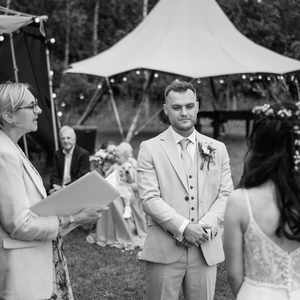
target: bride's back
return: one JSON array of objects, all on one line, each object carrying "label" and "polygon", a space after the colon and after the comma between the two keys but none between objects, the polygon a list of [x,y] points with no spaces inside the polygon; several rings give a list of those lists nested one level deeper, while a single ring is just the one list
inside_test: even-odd
[{"label": "bride's back", "polygon": [[[300,246],[300,242],[298,241],[288,239],[284,234],[280,236],[276,235],[276,230],[278,227],[280,216],[280,212],[277,205],[275,187],[272,182],[268,182],[258,187],[252,188],[247,191],[252,212],[254,221],[256,222],[258,226],[264,234],[286,252],[290,252],[294,250]],[[249,221],[249,213],[247,219],[245,223],[245,230],[247,226]]]}]

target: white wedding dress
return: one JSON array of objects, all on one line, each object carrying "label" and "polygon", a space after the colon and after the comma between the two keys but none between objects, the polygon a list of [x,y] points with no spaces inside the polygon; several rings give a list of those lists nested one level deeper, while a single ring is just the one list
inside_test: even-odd
[{"label": "white wedding dress", "polygon": [[285,251],[265,234],[260,228],[254,219],[247,191],[246,192],[246,200],[249,212],[249,224],[244,236],[244,258],[245,278],[237,296],[237,300],[300,300],[300,247],[291,252]]}]

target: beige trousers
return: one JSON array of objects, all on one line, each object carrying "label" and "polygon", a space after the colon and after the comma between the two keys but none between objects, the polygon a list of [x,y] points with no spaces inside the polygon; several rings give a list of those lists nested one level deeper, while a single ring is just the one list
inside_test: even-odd
[{"label": "beige trousers", "polygon": [[192,247],[187,249],[182,257],[176,262],[169,264],[163,264],[148,262],[146,264],[146,300],[178,300],[181,288],[182,289],[185,300],[213,300],[214,296],[216,279],[216,274],[217,266],[208,266],[203,258],[202,251],[196,247]]}]

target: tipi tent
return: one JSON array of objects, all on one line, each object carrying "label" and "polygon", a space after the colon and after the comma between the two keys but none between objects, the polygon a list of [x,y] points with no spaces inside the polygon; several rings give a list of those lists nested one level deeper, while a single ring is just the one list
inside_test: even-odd
[{"label": "tipi tent", "polygon": [[29,147],[38,153],[43,151],[47,153],[49,159],[58,146],[57,128],[54,104],[52,97],[51,84],[49,76],[49,55],[47,55],[48,47],[44,29],[44,23],[47,17],[43,16],[35,16],[7,9],[0,5],[0,60],[1,64],[0,73],[0,83],[8,81],[15,82],[25,82],[30,84],[36,92],[36,96],[43,111],[38,120],[39,123],[37,132],[28,134],[24,140],[24,148],[27,153],[27,140],[29,141]]},{"label": "tipi tent", "polygon": [[127,71],[141,68],[162,71],[194,78],[241,73],[273,73],[282,74],[300,69],[300,61],[280,55],[253,42],[241,34],[230,21],[215,0],[160,0],[143,22],[138,25],[133,31],[109,49],[95,56],[73,64],[66,72],[90,74],[107,77]]}]

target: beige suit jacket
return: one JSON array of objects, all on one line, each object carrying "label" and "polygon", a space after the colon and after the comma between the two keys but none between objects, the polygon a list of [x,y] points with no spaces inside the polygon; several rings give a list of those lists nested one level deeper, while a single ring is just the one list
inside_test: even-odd
[{"label": "beige suit jacket", "polygon": [[[180,235],[180,227],[186,219],[189,219],[189,213],[190,205],[186,198],[188,191],[187,180],[172,133],[170,128],[154,138],[141,143],[138,159],[138,181],[139,193],[142,200],[145,212],[150,216],[147,236],[143,250],[141,255],[141,259],[153,262],[162,263],[172,263],[182,256],[185,250],[182,246],[177,246],[175,240],[169,233],[175,236]],[[226,202],[226,200],[233,188],[228,155],[225,144],[196,132],[196,140],[201,143],[207,143],[216,149],[214,163],[210,165],[209,171],[206,167],[200,170],[201,158],[199,152],[197,171],[198,169],[198,201],[201,202],[200,208],[198,213],[200,221],[216,226],[222,226]],[[222,244],[222,229],[220,228],[219,233],[215,238],[201,245],[202,252],[208,265],[214,265],[224,260],[224,254]]]},{"label": "beige suit jacket", "polygon": [[45,299],[51,296],[53,288],[52,240],[55,239],[58,233],[58,221],[57,217],[40,217],[31,212],[29,208],[47,196],[41,179],[38,173],[25,156],[6,134],[0,130],[0,299],[11,300],[30,300]]}]

